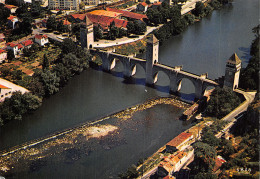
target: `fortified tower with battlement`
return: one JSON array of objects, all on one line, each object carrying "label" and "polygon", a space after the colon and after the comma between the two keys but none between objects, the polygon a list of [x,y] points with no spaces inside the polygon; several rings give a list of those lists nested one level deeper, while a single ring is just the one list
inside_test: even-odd
[{"label": "fortified tower with battlement", "polygon": [[234,91],[234,89],[238,88],[239,80],[241,65],[241,61],[235,52],[228,60],[226,66],[224,82],[224,86],[226,86],[232,88]]},{"label": "fortified tower with battlement", "polygon": [[153,71],[152,73],[153,65],[157,63],[158,63],[159,47],[159,41],[153,34],[152,36],[148,38],[147,42],[146,53],[146,82],[149,86],[150,85],[154,84]]},{"label": "fortified tower with battlement", "polygon": [[94,42],[94,33],[93,24],[86,15],[86,22],[81,24],[80,27],[80,37],[81,47],[84,49],[85,48],[89,49],[90,47],[91,49]]}]

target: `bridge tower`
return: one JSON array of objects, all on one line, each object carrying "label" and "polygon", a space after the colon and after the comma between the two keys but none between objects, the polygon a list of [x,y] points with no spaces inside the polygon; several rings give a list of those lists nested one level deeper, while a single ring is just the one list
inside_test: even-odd
[{"label": "bridge tower", "polygon": [[91,49],[94,42],[94,33],[93,24],[86,15],[86,23],[82,23],[80,27],[80,37],[81,47],[84,49],[85,48],[89,49],[90,47]]},{"label": "bridge tower", "polygon": [[241,61],[235,52],[228,60],[226,66],[225,74],[224,85],[225,86],[232,88],[233,90],[237,88],[238,88],[239,79],[241,66]]},{"label": "bridge tower", "polygon": [[149,86],[150,85],[154,84],[153,71],[153,65],[156,63],[158,63],[159,47],[159,41],[153,34],[152,36],[148,38],[147,42],[146,53],[146,82]]}]

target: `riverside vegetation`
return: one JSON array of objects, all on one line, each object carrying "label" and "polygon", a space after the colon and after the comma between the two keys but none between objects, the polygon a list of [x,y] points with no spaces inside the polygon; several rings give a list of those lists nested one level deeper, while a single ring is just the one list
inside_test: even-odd
[{"label": "riverside vegetation", "polygon": [[79,47],[70,39],[65,39],[63,43],[55,44],[61,48],[60,53],[55,60],[50,61],[50,60],[45,54],[42,61],[42,69],[35,69],[34,72],[35,72],[33,76],[27,76],[18,80],[20,85],[30,90],[32,94],[26,94],[16,93],[8,99],[8,98],[2,103],[0,103],[0,124],[2,125],[11,120],[21,120],[23,115],[37,109],[41,104],[42,98],[51,96],[57,92],[67,83],[69,79],[73,77],[74,75],[79,74],[88,67],[88,63],[91,57],[89,53],[83,50]]}]

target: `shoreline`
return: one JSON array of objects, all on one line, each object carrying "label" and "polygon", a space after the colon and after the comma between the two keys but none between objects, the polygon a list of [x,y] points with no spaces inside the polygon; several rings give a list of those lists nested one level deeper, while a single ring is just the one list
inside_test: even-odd
[{"label": "shoreline", "polygon": [[[22,144],[11,147],[0,151],[0,157],[2,157],[7,156],[20,150],[24,150],[26,149],[42,143],[73,132],[73,131],[82,129],[83,128],[90,127],[108,119],[112,118],[116,118],[126,120],[131,118],[134,113],[150,108],[156,105],[163,104],[171,105],[180,108],[186,109],[191,105],[175,97],[156,97],[147,100],[143,103],[140,103],[121,110],[109,114],[97,119],[93,121],[87,122],[82,123],[70,128],[68,128],[58,132],[55,132],[47,136],[33,140],[31,140]],[[126,116],[128,117],[123,117]]]}]

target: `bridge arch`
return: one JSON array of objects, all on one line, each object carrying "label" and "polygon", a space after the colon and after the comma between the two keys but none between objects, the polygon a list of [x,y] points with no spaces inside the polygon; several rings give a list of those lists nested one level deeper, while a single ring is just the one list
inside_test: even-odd
[{"label": "bridge arch", "polygon": [[160,72],[162,74],[164,74],[168,77],[169,81],[169,85],[170,85],[171,75],[163,70],[156,70],[154,71],[153,72],[153,82],[156,83],[157,83],[159,76]]},{"label": "bridge arch", "polygon": [[142,69],[144,71],[144,75],[146,70],[145,67],[145,66],[140,63],[135,63],[131,62],[130,68],[131,76],[136,76],[134,75],[138,72],[136,71],[141,71],[138,69]]}]

